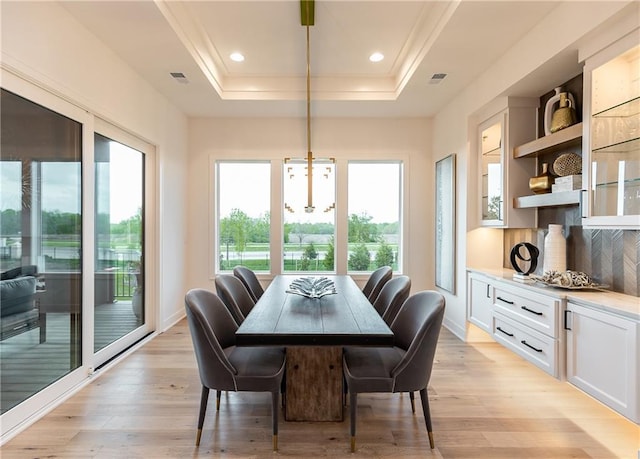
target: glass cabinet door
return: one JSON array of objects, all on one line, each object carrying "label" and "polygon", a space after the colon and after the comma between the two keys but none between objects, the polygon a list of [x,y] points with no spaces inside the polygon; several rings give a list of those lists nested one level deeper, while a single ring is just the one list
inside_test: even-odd
[{"label": "glass cabinet door", "polygon": [[640,224],[640,81],[640,45],[636,45],[595,68],[591,72],[590,169],[590,202],[589,215],[594,223],[607,221],[613,224],[619,223],[624,226]]},{"label": "glass cabinet door", "polygon": [[483,225],[490,226],[501,226],[504,220],[503,191],[502,143],[502,136],[503,128],[502,121],[494,119],[480,126],[481,178],[481,221]]}]

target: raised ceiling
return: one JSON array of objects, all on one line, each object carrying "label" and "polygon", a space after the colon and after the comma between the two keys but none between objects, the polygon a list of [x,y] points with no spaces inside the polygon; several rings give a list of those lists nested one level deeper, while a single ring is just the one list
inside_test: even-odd
[{"label": "raised ceiling", "polygon": [[[315,25],[310,28],[312,111],[315,116],[365,116],[410,117],[431,116],[492,64],[557,6],[558,2],[534,1],[331,1],[315,0]],[[150,0],[142,1],[61,1],[70,13],[143,78],[189,116],[304,116],[306,92],[306,30],[300,23],[300,3],[296,1],[219,1]],[[386,55],[382,62],[372,63],[367,59],[374,50]],[[246,57],[243,63],[233,62],[228,55],[239,50]],[[439,84],[433,84],[430,79],[436,72],[448,75]],[[180,82],[171,77],[172,72],[183,72],[187,81]]]}]

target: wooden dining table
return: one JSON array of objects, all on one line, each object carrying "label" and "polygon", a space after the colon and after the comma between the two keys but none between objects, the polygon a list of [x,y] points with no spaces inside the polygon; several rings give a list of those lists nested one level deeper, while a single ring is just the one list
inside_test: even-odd
[{"label": "wooden dining table", "polygon": [[274,279],[236,332],[236,346],[270,345],[286,347],[287,356],[285,406],[285,420],[290,421],[343,421],[343,402],[342,349],[345,345],[393,346],[393,333],[374,308],[351,277],[346,275],[322,276],[332,280],[335,286],[335,293],[318,298],[310,298],[297,294],[287,292],[293,281],[306,276],[294,275],[280,275]]}]

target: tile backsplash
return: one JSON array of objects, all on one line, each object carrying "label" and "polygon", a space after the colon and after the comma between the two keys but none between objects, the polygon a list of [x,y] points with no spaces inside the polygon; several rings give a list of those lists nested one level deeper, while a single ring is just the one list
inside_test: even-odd
[{"label": "tile backsplash", "polygon": [[[558,221],[563,224],[567,243],[567,269],[584,272],[592,276],[597,283],[608,285],[608,289],[617,292],[640,297],[640,230],[585,229],[581,226],[571,225]],[[503,234],[505,252],[503,258],[503,265],[507,268],[512,268],[509,258],[511,247],[520,242],[530,242],[540,249],[540,256],[536,273],[541,275],[544,256],[544,238],[547,233],[546,227],[542,229],[506,229]]]}]

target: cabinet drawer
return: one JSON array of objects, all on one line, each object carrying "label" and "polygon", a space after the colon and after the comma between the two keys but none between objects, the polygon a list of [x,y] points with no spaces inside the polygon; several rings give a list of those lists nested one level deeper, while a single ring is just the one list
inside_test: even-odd
[{"label": "cabinet drawer", "polygon": [[494,318],[493,335],[495,340],[551,375],[555,377],[559,377],[558,360],[558,341],[552,338],[527,327],[498,313],[494,313]]},{"label": "cabinet drawer", "polygon": [[521,323],[553,338],[558,338],[558,317],[560,313],[560,300],[542,295],[537,294],[534,292],[521,289],[513,289],[499,285],[495,287],[495,310]]}]

